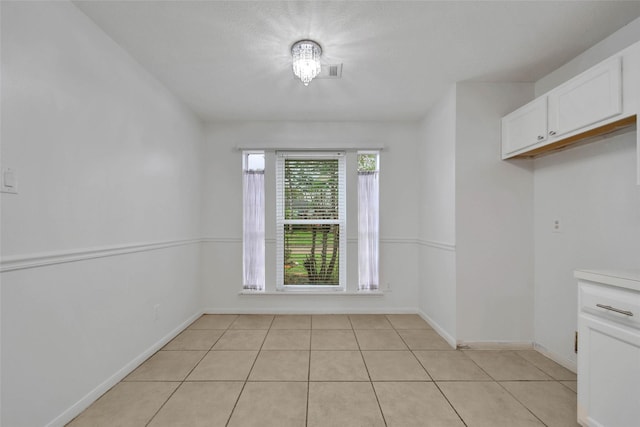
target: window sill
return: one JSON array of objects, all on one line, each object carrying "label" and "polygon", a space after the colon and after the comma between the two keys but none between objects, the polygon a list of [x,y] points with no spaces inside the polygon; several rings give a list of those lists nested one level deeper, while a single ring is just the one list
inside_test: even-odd
[{"label": "window sill", "polygon": [[255,291],[245,290],[239,292],[239,295],[250,295],[254,296],[259,295],[267,295],[271,296],[276,295],[290,295],[307,296],[311,295],[316,296],[316,295],[327,296],[383,296],[385,292],[379,291],[358,291],[354,292],[338,291],[271,291]]}]

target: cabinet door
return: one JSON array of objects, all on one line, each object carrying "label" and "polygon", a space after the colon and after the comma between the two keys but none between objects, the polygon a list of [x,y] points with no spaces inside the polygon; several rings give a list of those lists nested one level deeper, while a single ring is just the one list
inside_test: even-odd
[{"label": "cabinet door", "polygon": [[586,314],[580,314],[579,319],[578,384],[578,418],[580,423],[585,426],[620,427],[637,426],[640,419],[640,331]]},{"label": "cabinet door", "polygon": [[535,100],[502,118],[502,157],[505,158],[510,154],[532,145],[546,141],[547,137],[547,101],[545,96]]},{"label": "cabinet door", "polygon": [[549,121],[549,136],[554,137],[585,127],[614,116],[622,112],[621,91],[621,57],[616,57],[592,68],[552,91],[548,95]]}]

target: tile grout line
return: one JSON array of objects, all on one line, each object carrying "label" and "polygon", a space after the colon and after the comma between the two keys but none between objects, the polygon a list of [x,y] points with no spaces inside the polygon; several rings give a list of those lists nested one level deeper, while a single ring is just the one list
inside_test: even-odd
[{"label": "tile grout line", "polygon": [[[179,384],[158,409],[151,417],[145,425],[145,427],[149,425],[168,402],[173,396],[182,386],[186,381],[188,377],[202,361],[204,359],[211,349],[224,333],[216,339],[209,349],[205,351],[204,355],[202,357],[192,368],[185,376],[182,381],[179,381]],[[188,329],[188,325],[183,331],[181,331],[179,335]],[[160,349],[158,352],[164,350]],[[225,333],[228,328],[225,329]]]},{"label": "tile grout line", "polygon": [[496,383],[520,404],[530,413],[534,416],[534,418],[540,421],[542,425],[547,426],[547,424],[541,419],[529,408],[512,393],[500,382],[499,381],[495,381]]},{"label": "tile grout line", "polygon": [[158,409],[150,418],[145,424],[146,427],[150,424],[160,411],[177,391],[182,385],[184,381],[180,381],[179,384],[167,398],[163,403]]},{"label": "tile grout line", "polygon": [[575,393],[577,396],[577,392],[567,385],[562,382],[573,382],[570,380],[557,380],[560,384],[567,388],[571,391]]},{"label": "tile grout line", "polygon": [[431,381],[443,397],[447,402],[463,424],[467,427],[467,424],[457,410],[453,405],[448,398],[441,389],[435,380],[424,365],[417,357],[414,352],[413,348],[412,350],[400,333],[394,326],[394,329],[398,334],[413,356],[419,364],[427,374]]},{"label": "tile grout line", "polygon": [[[355,329],[353,329],[354,334],[360,355],[362,359],[364,365],[367,372],[367,375],[369,379],[369,383],[372,389],[384,424],[387,427],[387,422],[385,417],[384,412],[381,406],[380,401],[378,396],[369,371],[369,367],[368,367],[358,340],[357,334],[355,333]],[[353,324],[350,316],[348,316],[349,320],[353,328]]]},{"label": "tile grout line", "polygon": [[402,336],[398,330],[397,330],[394,325],[394,330],[398,335],[405,345],[410,353],[422,368],[425,372],[430,380],[435,384],[435,381],[429,371],[417,357],[414,352]]},{"label": "tile grout line", "polygon": [[[398,330],[392,325],[394,329],[393,329],[397,334],[400,338],[403,343],[406,347],[406,349],[407,349],[413,353],[413,351],[409,345],[407,343]],[[432,377],[428,374],[428,371],[424,367],[422,368],[426,371],[430,378]],[[414,356],[415,358],[415,355]],[[421,365],[422,367],[422,364]]]},{"label": "tile grout line", "polygon": [[[493,376],[471,357],[467,356],[476,366],[488,376],[491,380],[497,384],[516,400],[519,403],[538,420],[545,426],[547,425],[523,403],[518,399],[497,380]],[[524,360],[533,366],[538,369],[546,375],[548,375],[532,363],[523,358],[516,353],[516,355]],[[482,351],[480,350],[474,350],[477,351]]]},{"label": "tile grout line", "polygon": [[[230,412],[227,420],[224,427],[227,427],[229,424],[233,414],[237,407],[237,405],[242,395],[248,381],[251,373],[259,356],[272,324],[275,318],[275,314],[272,320],[260,346],[256,354],[256,356],[243,383],[242,387]],[[238,319],[240,316],[238,314]],[[229,329],[231,326],[229,324]]]},{"label": "tile grout line", "polygon": [[[492,382],[494,382],[511,396],[539,421],[545,426],[547,425],[531,410],[505,387],[493,376],[487,371],[483,368],[471,357],[466,356],[471,360],[484,372],[491,378]],[[547,374],[539,368],[518,354],[514,350],[513,353],[532,366],[539,370],[544,374],[551,378],[551,376]],[[542,381],[549,381],[547,380],[539,380]],[[477,351],[483,351],[481,350],[474,350]],[[487,351],[493,351],[492,349]]]},{"label": "tile grout line", "polygon": [[[541,372],[541,373],[550,378],[551,379],[542,379],[508,380],[509,379],[501,380],[497,379],[493,376],[471,357],[467,356],[474,364],[495,382],[504,381],[540,381],[557,381],[557,380],[535,365],[522,357],[516,353],[516,356],[520,357],[523,360],[528,364],[532,366]],[[513,352],[512,350],[463,350],[463,354],[469,351],[484,352],[482,351],[492,352],[490,351],[498,352],[502,353]]]},{"label": "tile grout line", "polygon": [[[515,355],[534,367],[554,381],[558,381],[550,374],[549,374],[543,369],[533,362],[528,360],[521,355],[520,355],[518,351],[512,351]],[[545,380],[548,381],[550,380]]]},{"label": "tile grout line", "polygon": [[311,347],[313,327],[313,318],[311,315],[309,325],[310,325],[309,334],[309,355],[308,364],[307,387],[307,397],[306,401],[305,422],[305,427],[308,427],[309,409],[310,382],[311,360]]},{"label": "tile grout line", "polygon": [[398,335],[407,348],[407,349],[422,368],[426,373],[430,380],[435,383],[435,381],[432,376],[429,372],[428,370],[417,357],[414,352],[402,336],[398,330],[394,328],[394,330]]},{"label": "tile grout line", "polygon": [[[539,370],[544,374],[551,378],[554,381],[562,381],[558,379],[557,379],[552,375],[546,371],[541,367],[537,364],[531,361],[530,361],[521,355],[518,351],[514,351],[515,355],[519,357]],[[534,350],[530,350],[532,351],[536,351],[535,348]],[[545,380],[542,380],[542,381],[546,381]],[[546,380],[547,381],[549,381],[550,380]]]},{"label": "tile grout line", "polygon": [[444,398],[461,421],[465,426],[469,426],[452,403],[446,395],[442,390],[437,382],[434,379],[433,383],[440,393]]},{"label": "tile grout line", "polygon": [[463,354],[470,360],[484,373],[493,381],[497,382],[497,381],[494,377],[490,375],[488,371],[487,371],[483,368],[474,360],[463,352],[462,354]]}]

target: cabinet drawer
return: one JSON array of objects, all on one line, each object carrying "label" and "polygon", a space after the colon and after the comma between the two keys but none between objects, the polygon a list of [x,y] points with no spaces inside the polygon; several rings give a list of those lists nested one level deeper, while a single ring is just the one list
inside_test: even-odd
[{"label": "cabinet drawer", "polygon": [[588,283],[580,282],[580,311],[586,313],[621,324],[635,328],[640,329],[640,293],[601,285],[595,285]]}]

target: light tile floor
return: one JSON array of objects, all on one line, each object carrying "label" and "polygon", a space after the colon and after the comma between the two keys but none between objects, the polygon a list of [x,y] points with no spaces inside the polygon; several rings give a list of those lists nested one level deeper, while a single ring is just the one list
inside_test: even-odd
[{"label": "light tile floor", "polygon": [[232,315],[204,315],[72,421],[68,426],[172,426],[348,427],[353,426],[468,426],[473,427],[576,426],[576,375],[535,351],[454,350],[417,315],[314,315],[310,316]]}]

